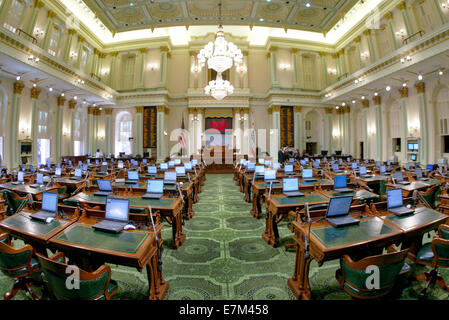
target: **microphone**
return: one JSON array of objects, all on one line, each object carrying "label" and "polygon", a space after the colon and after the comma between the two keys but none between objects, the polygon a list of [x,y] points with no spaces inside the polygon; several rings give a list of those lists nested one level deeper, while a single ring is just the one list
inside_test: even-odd
[{"label": "microphone", "polygon": [[308,231],[307,235],[304,236],[305,250],[305,259],[307,259],[310,257],[309,250],[309,243],[311,226],[311,222],[308,203],[307,201],[305,204],[305,212],[307,216],[308,227]]}]

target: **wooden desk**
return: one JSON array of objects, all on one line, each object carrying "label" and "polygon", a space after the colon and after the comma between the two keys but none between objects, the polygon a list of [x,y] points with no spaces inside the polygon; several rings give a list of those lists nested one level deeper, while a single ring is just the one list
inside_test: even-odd
[{"label": "wooden desk", "polygon": [[27,194],[31,194],[35,200],[38,196],[40,196],[43,192],[47,192],[52,191],[57,189],[57,186],[39,188],[41,187],[33,188],[27,184],[23,184],[15,185],[10,182],[4,184],[0,184],[0,189],[5,189],[16,192],[17,193],[23,195]]},{"label": "wooden desk", "polygon": [[441,184],[442,183],[440,180],[436,179],[430,179],[427,181],[417,181],[409,182],[411,183],[406,185],[398,184],[387,184],[387,187],[391,189],[395,188],[399,188],[402,189],[402,193],[404,197],[410,197],[415,190],[424,190],[437,184]]},{"label": "wooden desk", "polygon": [[279,234],[277,224],[287,215],[289,211],[296,211],[296,209],[302,209],[307,201],[310,205],[323,204],[328,203],[330,199],[319,193],[310,193],[299,197],[287,197],[283,195],[271,195],[270,199],[267,204],[267,208],[266,227],[262,237],[269,245],[276,247],[279,241]]},{"label": "wooden desk", "polygon": [[397,242],[401,239],[402,233],[400,229],[378,217],[370,217],[361,219],[354,215],[361,221],[359,225],[355,225],[339,228],[335,228],[329,224],[326,220],[312,224],[311,229],[309,242],[310,242],[308,255],[306,252],[304,237],[308,235],[308,225],[297,221],[293,221],[294,233],[294,237],[296,244],[296,254],[295,267],[293,277],[288,279],[288,285],[297,298],[307,300],[312,299],[312,294],[309,282],[309,270],[311,261],[315,259],[320,267],[326,261],[337,259],[346,254],[358,253],[368,249],[378,248],[382,248]]},{"label": "wooden desk", "polygon": [[97,222],[94,220],[84,219],[83,221],[75,223],[65,229],[58,235],[54,237],[50,240],[50,245],[55,248],[66,253],[70,260],[79,262],[80,267],[89,271],[91,269],[95,270],[97,266],[107,263],[135,267],[139,272],[146,268],[148,278],[149,292],[149,299],[155,300],[159,300],[163,299],[168,289],[168,283],[163,280],[162,275],[162,269],[158,268],[159,262],[158,252],[154,232],[146,230],[123,231],[117,234],[108,233],[96,231],[90,226]]},{"label": "wooden desk", "polygon": [[[170,198],[164,197],[160,199],[143,199],[136,194],[130,193],[126,193],[122,194],[112,194],[113,197],[128,199],[130,200],[130,207],[141,208],[148,208],[150,205],[154,211],[159,211],[162,217],[171,224],[174,247],[177,248],[182,245],[186,236],[182,231],[182,202],[180,198]],[[104,208],[107,196],[96,196],[91,192],[81,192],[67,199],[68,202],[85,203],[93,205],[99,205]]]},{"label": "wooden desk", "polygon": [[353,205],[362,204],[373,201],[377,201],[380,197],[376,194],[372,192],[368,191],[364,189],[357,189],[352,192],[344,193],[340,193],[334,190],[332,190],[320,191],[320,193],[329,198],[329,199],[333,197],[348,196],[353,196]]}]

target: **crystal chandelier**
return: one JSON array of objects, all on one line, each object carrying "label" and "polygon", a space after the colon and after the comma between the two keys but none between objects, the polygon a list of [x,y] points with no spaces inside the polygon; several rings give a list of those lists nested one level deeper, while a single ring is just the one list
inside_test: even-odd
[{"label": "crystal chandelier", "polygon": [[[235,45],[231,42],[227,42],[224,37],[223,26],[220,23],[216,37],[215,42],[210,42],[202,49],[200,51],[197,57],[199,65],[202,67],[205,65],[206,59],[208,63],[208,68],[214,70],[218,73],[222,73],[233,66],[233,63],[237,64],[241,64],[243,60],[243,56],[241,50]],[[219,18],[221,21],[221,1],[219,4]]]},{"label": "crystal chandelier", "polygon": [[221,100],[223,99],[228,95],[232,94],[234,90],[234,88],[230,83],[229,81],[225,80],[222,79],[222,74],[217,72],[217,76],[216,80],[214,80],[210,81],[208,85],[205,88],[205,92],[207,95],[211,95],[213,97],[217,100]]}]

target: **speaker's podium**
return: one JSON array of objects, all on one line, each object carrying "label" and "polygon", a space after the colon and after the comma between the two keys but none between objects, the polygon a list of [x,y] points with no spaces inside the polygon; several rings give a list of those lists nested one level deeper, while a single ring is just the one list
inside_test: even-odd
[{"label": "speaker's podium", "polygon": [[205,162],[210,173],[216,172],[219,173],[233,173],[233,164],[236,159],[236,153],[240,150],[228,148],[227,146],[211,146],[209,147],[203,147],[200,151],[201,156],[201,160]]}]

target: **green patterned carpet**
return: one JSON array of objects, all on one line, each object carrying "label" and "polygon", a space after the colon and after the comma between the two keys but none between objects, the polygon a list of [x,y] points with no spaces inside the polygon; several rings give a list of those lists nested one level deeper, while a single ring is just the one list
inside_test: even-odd
[{"label": "green patterned carpet", "polygon": [[[295,299],[287,285],[287,280],[293,273],[295,254],[293,250],[285,251],[284,244],[293,242],[292,235],[286,226],[286,222],[282,222],[279,227],[281,245],[277,248],[273,248],[265,243],[261,237],[265,224],[265,218],[257,220],[250,215],[251,205],[243,201],[243,195],[235,184],[231,174],[209,174],[207,178],[203,191],[199,196],[200,201],[194,205],[195,215],[190,221],[185,221],[184,230],[187,237],[183,245],[177,251],[171,247],[171,229],[168,225],[163,228],[164,247],[163,254],[163,276],[170,286],[165,299],[172,300],[209,300],[213,299],[232,300],[248,299],[267,300],[286,300]],[[335,272],[338,267],[338,261],[331,261],[318,268],[316,263],[312,262],[310,273],[310,282],[314,298],[327,300],[342,299],[352,299],[339,286],[335,278]],[[148,290],[146,273],[130,268],[112,265],[112,278],[118,281],[119,291],[112,299],[146,299]],[[412,282],[405,280],[402,284],[403,290],[394,298],[405,299],[416,299],[425,282]],[[427,293],[426,299],[448,299],[448,294],[434,285]],[[0,292],[5,292],[12,286],[12,279],[0,274]],[[16,296],[16,300],[30,298],[21,292]],[[443,277],[449,281],[449,271],[441,269]],[[425,268],[417,267],[413,274],[421,273]],[[15,245],[21,245],[18,240]]]}]

